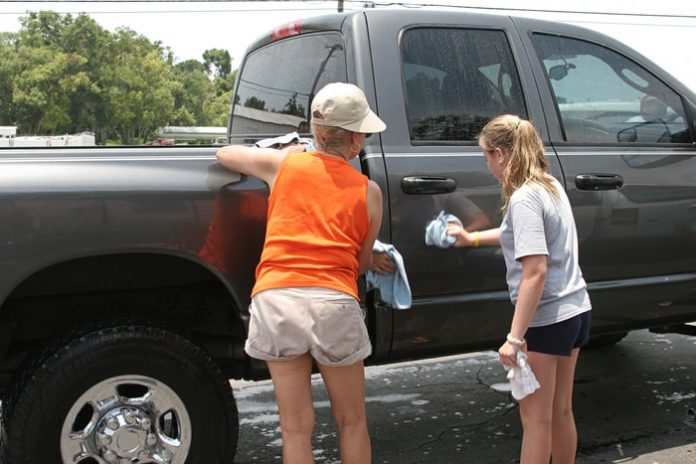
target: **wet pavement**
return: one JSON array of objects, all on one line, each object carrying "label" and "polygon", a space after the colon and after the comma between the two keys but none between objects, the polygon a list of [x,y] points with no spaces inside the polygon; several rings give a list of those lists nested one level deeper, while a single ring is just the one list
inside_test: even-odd
[{"label": "wet pavement", "polygon": [[[367,405],[374,463],[471,463],[492,464],[516,462],[521,436],[517,404],[504,388],[505,373],[492,351],[461,356],[401,364],[368,367],[366,371]],[[579,433],[579,449],[577,463],[694,464],[696,457],[696,336],[654,334],[647,331],[636,331],[614,346],[585,350],[581,355],[576,377],[575,410]],[[239,464],[280,462],[281,443],[277,412],[271,385],[267,382],[234,382],[241,422],[240,443],[237,460]],[[337,434],[331,416],[325,388],[317,376],[312,381],[317,421],[314,441],[316,463],[339,463]]]}]

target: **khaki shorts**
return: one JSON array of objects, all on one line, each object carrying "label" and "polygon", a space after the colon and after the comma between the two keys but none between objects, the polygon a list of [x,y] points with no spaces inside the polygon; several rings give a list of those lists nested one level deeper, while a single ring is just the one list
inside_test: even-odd
[{"label": "khaki shorts", "polygon": [[350,295],[334,290],[315,287],[302,287],[265,290],[255,295],[250,306],[250,320],[249,331],[245,346],[246,353],[254,358],[266,361],[276,361],[289,360],[308,353],[320,364],[330,366],[345,366],[353,364],[369,356],[371,352],[371,345],[365,323],[365,314],[357,301]]}]

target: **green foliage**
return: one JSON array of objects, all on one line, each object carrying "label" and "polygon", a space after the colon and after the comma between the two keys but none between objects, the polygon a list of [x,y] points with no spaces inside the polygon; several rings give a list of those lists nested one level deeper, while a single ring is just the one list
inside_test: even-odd
[{"label": "green foliage", "polygon": [[209,118],[205,111],[205,105],[207,100],[214,96],[214,87],[207,75],[206,70],[204,65],[198,61],[194,60],[188,60],[174,66],[174,73],[179,85],[175,90],[174,94],[176,107],[180,110],[173,124],[178,126],[195,125],[194,122],[199,120],[199,125],[209,125]]},{"label": "green foliage", "polygon": [[5,33],[0,33],[0,125],[16,125],[14,114],[12,110],[13,90],[13,76],[15,75],[18,62],[16,58],[16,52],[14,48],[14,44],[16,40],[15,34]]},{"label": "green foliage", "polygon": [[221,77],[223,78],[231,72],[231,58],[228,51],[220,49],[210,49],[205,51],[203,55],[204,65],[209,74],[214,77]]},{"label": "green foliage", "polygon": [[302,117],[306,117],[306,111],[303,105],[297,103],[297,93],[293,93],[292,97],[288,101],[285,105],[283,110],[279,112],[281,113],[288,114]]},{"label": "green foliage", "polygon": [[231,70],[231,59],[227,51],[219,49],[205,50],[202,62],[193,59],[176,64],[172,51],[158,42],[152,42],[129,28],[121,28],[112,33],[106,30],[85,14],[75,16],[43,11],[28,14],[21,21],[21,30],[17,33],[0,33],[0,125],[17,125],[19,134],[42,134],[94,132],[98,143],[121,144],[146,143],[155,139],[157,128],[167,125],[226,126],[236,72]]},{"label": "green foliage", "polygon": [[266,110],[265,104],[265,100],[261,100],[254,96],[250,96],[245,102],[243,106],[261,110]]}]

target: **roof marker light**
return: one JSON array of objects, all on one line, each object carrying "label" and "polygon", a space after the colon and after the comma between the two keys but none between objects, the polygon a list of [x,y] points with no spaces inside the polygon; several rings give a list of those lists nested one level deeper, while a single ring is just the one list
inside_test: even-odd
[{"label": "roof marker light", "polygon": [[301,33],[301,21],[299,19],[283,25],[279,27],[272,31],[271,36],[271,40],[274,41],[285,38],[291,36],[297,35]]}]

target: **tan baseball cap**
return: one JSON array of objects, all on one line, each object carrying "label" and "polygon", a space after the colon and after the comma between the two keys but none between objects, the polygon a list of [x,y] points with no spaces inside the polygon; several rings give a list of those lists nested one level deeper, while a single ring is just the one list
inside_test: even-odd
[{"label": "tan baseball cap", "polygon": [[336,82],[327,84],[316,94],[312,102],[312,122],[317,125],[338,127],[355,132],[366,133],[374,133],[386,130],[386,124],[370,109],[363,91],[359,87],[348,83]]}]

